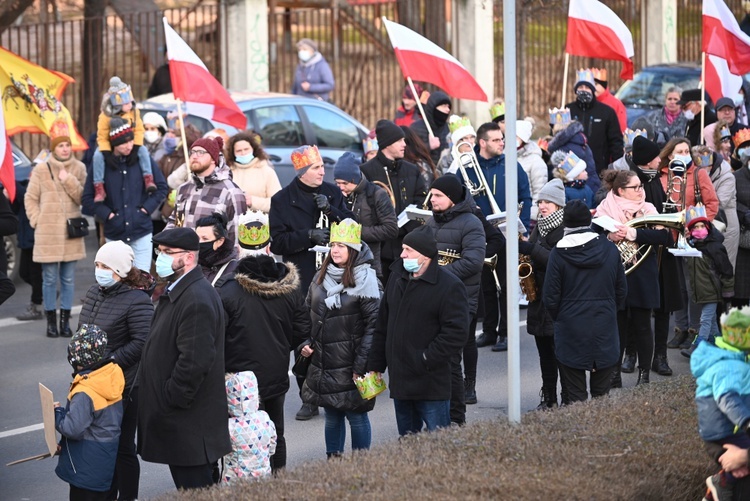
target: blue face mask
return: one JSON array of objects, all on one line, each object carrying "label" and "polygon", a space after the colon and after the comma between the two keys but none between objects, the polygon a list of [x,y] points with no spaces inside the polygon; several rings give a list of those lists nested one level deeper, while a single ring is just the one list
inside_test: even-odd
[{"label": "blue face mask", "polygon": [[164,138],[163,143],[165,147],[166,154],[170,154],[174,152],[176,148],[178,143],[178,139],[175,137],[168,137]]},{"label": "blue face mask", "polygon": [[174,271],[172,267],[174,258],[162,252],[157,256],[156,263],[156,273],[162,278],[166,278],[174,274]]},{"label": "blue face mask", "polygon": [[418,259],[414,258],[415,259],[409,258],[403,258],[403,266],[406,271],[410,273],[415,273],[419,271],[422,265],[418,263]]},{"label": "blue face mask", "polygon": [[245,155],[235,156],[236,162],[240,163],[241,164],[248,164],[253,160],[254,156],[252,153],[251,154]]},{"label": "blue face mask", "polygon": [[113,272],[111,270],[95,268],[95,277],[97,282],[101,287],[106,288],[113,286],[116,282],[113,276]]}]

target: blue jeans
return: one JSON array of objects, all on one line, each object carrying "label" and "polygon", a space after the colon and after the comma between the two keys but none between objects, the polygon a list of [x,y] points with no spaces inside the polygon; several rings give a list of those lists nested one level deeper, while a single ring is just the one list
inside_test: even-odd
[{"label": "blue jeans", "polygon": [[417,433],[421,431],[424,423],[427,431],[433,431],[441,427],[446,427],[450,425],[450,400],[438,401],[414,400],[402,400],[394,399],[394,407],[399,435],[403,436],[410,433]]},{"label": "blue jeans", "polygon": [[699,305],[701,307],[700,326],[695,344],[701,341],[706,341],[708,340],[713,341],[714,338],[720,336],[718,325],[716,320],[717,310],[717,303],[708,303]]},{"label": "blue jeans", "polygon": [[[98,148],[93,155],[93,177],[94,183],[103,183],[104,181],[105,164],[103,155]],[[151,175],[152,172],[150,156],[147,147],[143,146],[138,149],[138,157],[142,175]]]},{"label": "blue jeans", "polygon": [[345,419],[349,420],[352,438],[352,450],[369,449],[371,442],[371,427],[368,415],[365,411],[361,413],[349,411],[342,411],[325,406],[325,430],[326,454],[339,454],[343,452],[346,438],[346,426]]},{"label": "blue jeans", "polygon": [[[134,255],[134,259],[133,266],[143,271],[150,272],[151,266],[153,248],[152,243],[152,235],[150,233],[144,236],[126,243],[132,248]],[[110,239],[106,239],[107,242],[114,241]]]},{"label": "blue jeans", "polygon": [[74,292],[74,282],[76,261],[70,261],[68,262],[42,263],[42,280],[43,304],[45,311],[51,311],[56,310],[58,276],[60,281],[60,309],[69,311],[72,307]]}]

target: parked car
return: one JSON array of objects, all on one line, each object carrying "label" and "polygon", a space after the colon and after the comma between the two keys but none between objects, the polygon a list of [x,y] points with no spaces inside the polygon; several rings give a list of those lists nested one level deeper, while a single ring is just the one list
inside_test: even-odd
[{"label": "parked car", "polygon": [[[286,186],[295,176],[291,160],[292,151],[301,145],[314,144],[318,146],[326,168],[326,181],[333,181],[332,173],[334,164],[344,152],[351,151],[363,154],[362,141],[368,133],[368,129],[358,121],[333,105],[326,102],[288,94],[231,91],[230,95],[248,119],[247,129],[252,129],[262,136],[263,146],[276,170],[282,186]],[[142,114],[153,111],[166,118],[168,113],[176,111],[176,101],[172,93],[154,97],[138,104]],[[204,133],[215,128],[224,128],[230,136],[238,131],[233,127],[189,114],[186,120]]]},{"label": "parked car", "polygon": [[[16,235],[3,237],[3,243],[8,262],[7,274],[14,282],[18,280],[19,276],[19,261],[20,253],[16,243]],[[16,181],[23,182],[29,179],[33,166],[32,162],[17,145],[11,141],[12,151],[12,155]]]},{"label": "parked car", "polygon": [[629,127],[639,117],[663,106],[666,92],[670,87],[677,86],[684,90],[698,88],[700,80],[700,66],[688,63],[674,63],[644,67],[635,75],[633,80],[625,82],[617,91],[615,96],[622,101],[626,108],[627,114],[627,122]]}]

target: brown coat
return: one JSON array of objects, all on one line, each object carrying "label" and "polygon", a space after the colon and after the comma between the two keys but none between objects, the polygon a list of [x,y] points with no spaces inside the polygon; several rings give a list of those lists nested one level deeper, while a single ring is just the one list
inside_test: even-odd
[{"label": "brown coat", "polygon": [[[36,165],[32,171],[24,202],[30,224],[35,230],[35,242],[33,250],[33,261],[40,263],[48,263],[76,261],[86,256],[83,238],[71,239],[67,237],[67,218],[81,217],[80,203],[86,177],[86,167],[74,157],[62,163],[51,156],[47,162]],[[63,166],[69,175],[63,183],[59,178],[59,173]]]}]

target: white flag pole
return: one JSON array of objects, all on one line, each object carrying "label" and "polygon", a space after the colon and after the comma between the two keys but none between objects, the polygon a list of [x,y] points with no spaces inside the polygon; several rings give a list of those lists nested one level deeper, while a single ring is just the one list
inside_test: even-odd
[{"label": "white flag pole", "polygon": [[564,60],[564,70],[563,83],[561,101],[560,109],[564,108],[565,104],[565,98],[567,91],[567,81],[569,68],[569,64],[570,54],[566,52]]},{"label": "white flag pole", "polygon": [[422,105],[421,101],[420,96],[418,96],[414,85],[411,77],[407,77],[407,80],[410,87],[413,95],[415,99],[421,115],[430,137],[435,137]]},{"label": "white flag pole", "polygon": [[703,131],[705,124],[705,105],[706,101],[705,97],[706,87],[705,77],[706,77],[705,71],[706,63],[706,53],[702,51],[701,66],[701,125],[700,129],[701,133],[701,145],[705,145],[705,137]]},{"label": "white flag pole", "polygon": [[183,119],[181,100],[176,98],[178,117],[178,121],[180,126],[181,140],[184,154],[185,158],[185,162],[188,168],[188,172],[190,171],[189,166],[190,161],[188,147],[186,139],[185,129]]}]

